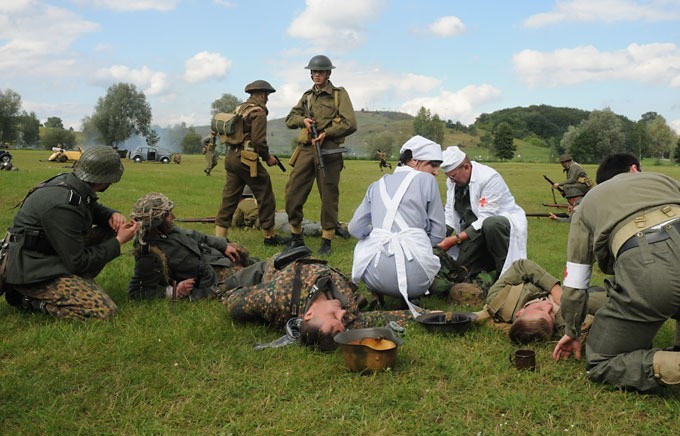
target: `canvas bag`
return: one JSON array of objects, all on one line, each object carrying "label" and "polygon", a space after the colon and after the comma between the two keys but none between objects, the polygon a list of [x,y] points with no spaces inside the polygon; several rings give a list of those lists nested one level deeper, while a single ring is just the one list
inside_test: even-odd
[{"label": "canvas bag", "polygon": [[238,145],[242,144],[245,138],[245,134],[243,124],[243,118],[248,116],[251,112],[262,109],[258,106],[251,104],[244,103],[236,107],[234,111],[230,113],[221,112],[214,115],[211,124],[211,129],[219,134],[222,142],[229,145]]}]

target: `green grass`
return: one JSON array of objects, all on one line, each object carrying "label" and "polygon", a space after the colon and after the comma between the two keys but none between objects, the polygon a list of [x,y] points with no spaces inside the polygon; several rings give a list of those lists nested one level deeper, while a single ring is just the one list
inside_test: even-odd
[{"label": "green grass", "polygon": [[[552,344],[536,345],[538,368],[534,374],[516,371],[507,360],[514,346],[497,330],[479,328],[462,337],[442,337],[428,333],[416,325],[408,327],[395,370],[367,377],[345,371],[340,353],[322,354],[298,347],[253,352],[253,343],[275,339],[280,333],[264,326],[233,324],[222,305],[214,301],[170,304],[167,300],[149,303],[127,302],[126,287],[134,265],[128,246],[122,256],[107,266],[98,279],[118,304],[120,312],[112,322],[69,322],[18,313],[2,300],[0,314],[4,333],[0,342],[0,432],[7,434],[141,434],[297,434],[301,433],[338,434],[612,434],[670,434],[676,432],[680,406],[678,388],[659,395],[642,395],[593,384],[587,379],[581,362],[552,363]],[[223,159],[210,178],[202,174],[203,156],[184,156],[182,165],[136,164],[127,161],[123,180],[101,195],[102,202],[127,214],[135,200],[149,191],[161,191],[177,202],[177,217],[213,216],[218,206],[224,180]],[[8,227],[15,212],[11,209],[34,184],[61,171],[71,171],[60,164],[41,162],[50,152],[12,151],[18,172],[0,172],[0,225]],[[540,204],[553,202],[549,186],[541,174],[560,180],[562,173],[559,164],[511,163],[492,164],[505,178],[519,204],[529,212],[549,211]],[[529,256],[560,278],[564,267],[568,225],[541,218],[529,218]],[[376,161],[349,161],[342,179],[340,220],[349,221],[368,184],[381,176]],[[233,231],[231,236],[249,247],[255,256],[265,258],[277,252],[275,248],[264,248],[260,231]],[[349,274],[354,241],[335,240],[330,263]],[[288,174],[271,168],[279,208],[283,208],[283,191]],[[666,324],[655,341],[657,346],[669,346],[673,340],[672,324]],[[305,211],[310,219],[319,219],[319,196],[314,190]],[[680,167],[646,165],[645,170],[660,171],[680,179]],[[425,300],[426,307],[449,308],[445,300]],[[212,224],[191,224],[191,228],[212,232]],[[308,244],[316,251],[321,240],[309,237]],[[595,284],[605,277],[596,272]],[[594,176],[595,166],[584,166]]]}]

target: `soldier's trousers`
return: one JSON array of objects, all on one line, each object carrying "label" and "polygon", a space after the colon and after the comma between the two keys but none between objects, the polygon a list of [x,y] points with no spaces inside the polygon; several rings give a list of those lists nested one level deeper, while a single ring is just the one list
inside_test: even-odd
[{"label": "soldier's trousers", "polygon": [[[341,153],[324,156],[325,177],[320,174],[314,159],[314,147],[310,145],[302,146],[286,187],[286,202],[285,206],[289,221],[292,227],[300,227],[304,216],[303,207],[307,200],[315,180],[321,200],[321,211],[320,222],[323,230],[334,232],[338,222],[339,188],[340,175],[343,167],[343,158]],[[337,144],[326,141],[325,148],[337,148]]]},{"label": "soldier's trousers", "polygon": [[459,245],[459,253],[456,262],[468,269],[469,276],[472,277],[483,271],[489,272],[495,270],[499,275],[505,262],[507,256],[510,239],[510,234],[511,226],[509,221],[506,217],[500,216],[494,216],[485,219],[482,225],[481,231],[472,239],[468,239]]},{"label": "soldier's trousers", "polygon": [[208,175],[212,170],[217,164],[218,162],[217,156],[217,153],[213,151],[207,151],[205,154],[206,165],[207,165],[205,170],[204,170]]},{"label": "soldier's trousers", "polygon": [[59,318],[84,320],[92,318],[109,319],[117,312],[117,306],[104,290],[94,280],[77,276],[70,276],[53,279],[47,282],[30,285],[12,285],[13,289],[24,296],[44,303],[44,308],[47,313]]},{"label": "soldier's trousers", "polygon": [[615,265],[616,286],[610,290],[607,304],[597,312],[586,343],[586,352],[589,377],[598,382],[645,391],[659,388],[654,376],[653,361],[654,355],[658,349],[653,348],[653,338],[668,318],[680,319],[680,234],[672,228],[668,231],[672,238],[652,244],[647,244],[643,237],[641,245],[623,252],[617,259]]},{"label": "soldier's trousers", "polygon": [[241,163],[241,154],[239,150],[230,149],[225,157],[226,182],[223,191],[221,205],[216,217],[216,225],[226,228],[230,227],[245,185],[250,186],[257,201],[261,228],[266,230],[273,229],[275,225],[275,216],[276,202],[269,174],[258,159],[256,176],[251,178],[249,167]]}]

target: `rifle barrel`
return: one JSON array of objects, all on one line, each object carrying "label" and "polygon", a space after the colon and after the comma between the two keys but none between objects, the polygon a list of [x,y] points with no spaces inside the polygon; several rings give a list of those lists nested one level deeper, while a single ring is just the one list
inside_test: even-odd
[{"label": "rifle barrel", "polygon": [[213,223],[217,220],[216,219],[215,217],[203,217],[199,218],[175,218],[175,221],[179,222],[194,223]]}]

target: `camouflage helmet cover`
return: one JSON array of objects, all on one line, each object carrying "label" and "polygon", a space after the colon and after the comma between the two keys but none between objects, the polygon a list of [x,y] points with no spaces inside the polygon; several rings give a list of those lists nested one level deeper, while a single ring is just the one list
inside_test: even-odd
[{"label": "camouflage helmet cover", "polygon": [[74,165],[74,174],[81,180],[90,183],[99,183],[104,184],[109,183],[116,183],[121,179],[124,169],[119,154],[111,146],[94,146],[83,151],[79,159]]},{"label": "camouflage helmet cover", "polygon": [[331,60],[327,56],[323,55],[317,55],[312,57],[309,62],[305,69],[314,70],[325,71],[330,70],[336,68],[332,64]]},{"label": "camouflage helmet cover", "polygon": [[146,230],[158,227],[162,222],[166,214],[174,208],[175,203],[161,193],[149,193],[138,200],[133,207],[130,216],[132,219],[141,223],[141,227]]},{"label": "camouflage helmet cover", "polygon": [[252,93],[258,91],[265,91],[268,93],[272,93],[277,92],[270,83],[264,80],[256,80],[246,85],[245,90],[246,93]]}]

